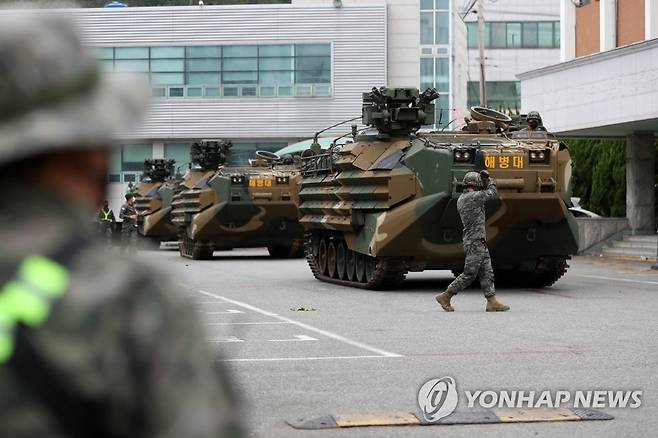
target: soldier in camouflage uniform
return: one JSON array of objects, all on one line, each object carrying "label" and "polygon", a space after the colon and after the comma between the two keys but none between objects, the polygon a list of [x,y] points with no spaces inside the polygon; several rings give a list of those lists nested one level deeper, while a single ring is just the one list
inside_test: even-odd
[{"label": "soldier in camouflage uniform", "polygon": [[542,119],[538,111],[530,111],[527,116],[526,119],[528,125],[527,128],[522,129],[521,131],[545,131],[545,129],[542,125]]},{"label": "soldier in camouflage uniform", "polygon": [[[436,296],[436,300],[444,310],[450,312],[455,311],[450,302],[452,297],[472,284],[478,276],[483,293],[487,300],[486,311],[508,311],[509,307],[497,301],[495,296],[494,277],[491,260],[486,241],[485,224],[485,204],[487,200],[494,198],[497,194],[496,183],[486,170],[479,173],[475,172],[468,172],[463,179],[464,191],[457,201],[457,208],[463,224],[463,242],[465,254],[465,261],[464,270],[448,287],[446,291]],[[486,189],[482,189],[486,184]]]},{"label": "soldier in camouflage uniform", "polygon": [[134,437],[206,438],[243,436],[225,371],[207,349],[193,306],[167,288],[160,274],[137,262],[112,257],[97,239],[89,215],[104,198],[109,164],[109,146],[112,133],[124,129],[145,110],[146,96],[135,80],[114,81],[110,76],[99,77],[96,58],[83,49],[73,23],[67,17],[0,11],[0,193],[0,370],[0,437]]},{"label": "soldier in camouflage uniform", "polygon": [[137,212],[135,206],[135,197],[133,193],[127,193],[125,196],[126,202],[121,207],[119,216],[122,221],[121,252],[124,253],[129,248],[131,253],[135,252],[137,241]]}]

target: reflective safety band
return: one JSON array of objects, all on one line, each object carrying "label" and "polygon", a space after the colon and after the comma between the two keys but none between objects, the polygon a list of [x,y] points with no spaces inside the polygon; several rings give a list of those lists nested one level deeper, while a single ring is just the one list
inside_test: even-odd
[{"label": "reflective safety band", "polygon": [[107,212],[103,211],[102,210],[103,216],[104,216],[103,221],[110,221],[110,216],[112,212],[112,210],[108,210]]},{"label": "reflective safety band", "polygon": [[45,322],[50,312],[52,300],[59,297],[65,293],[69,287],[70,275],[66,268],[53,260],[37,255],[33,255],[24,259],[20,265],[16,277],[0,288],[0,364],[10,358],[14,348],[13,329],[18,322],[33,327],[37,327]]}]

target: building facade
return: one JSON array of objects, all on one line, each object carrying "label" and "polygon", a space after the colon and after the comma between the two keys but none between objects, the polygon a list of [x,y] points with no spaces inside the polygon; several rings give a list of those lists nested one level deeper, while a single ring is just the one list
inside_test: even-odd
[{"label": "building facade", "polygon": [[627,215],[632,230],[637,233],[655,233],[655,148],[658,131],[658,0],[561,0],[561,63],[520,74],[523,110],[537,109],[541,112],[546,126],[551,130],[564,136],[601,137],[626,138]]},{"label": "building facade", "polygon": [[[485,78],[487,106],[507,112],[518,113],[521,107],[521,89],[517,74],[560,62],[560,0],[498,0],[494,2],[485,0],[483,13],[485,21],[484,41],[485,53]],[[479,87],[480,81],[480,69],[478,49],[477,4],[474,4],[472,9],[464,18],[467,23],[468,31],[468,106],[480,105]]]}]

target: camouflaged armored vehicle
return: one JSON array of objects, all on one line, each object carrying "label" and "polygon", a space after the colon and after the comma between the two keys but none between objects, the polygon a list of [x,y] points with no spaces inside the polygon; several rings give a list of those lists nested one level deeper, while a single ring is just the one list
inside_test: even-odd
[{"label": "camouflaged armored vehicle", "polygon": [[577,252],[577,224],[568,209],[571,164],[568,148],[546,132],[509,131],[509,116],[483,108],[474,108],[463,131],[418,133],[419,127],[433,123],[435,90],[428,90],[420,95],[417,89],[388,89],[382,88],[363,95],[363,122],[370,127],[356,134],[354,143],[334,146],[328,152],[305,159],[300,196],[301,223],[305,226],[305,253],[312,272],[319,280],[368,289],[384,289],[399,286],[408,271],[451,270],[456,274],[463,270],[462,224],[455,204],[463,189],[461,182],[466,172],[487,168],[497,181],[499,198],[487,203],[487,235],[497,280],[532,287],[550,286],[565,273],[569,256]]},{"label": "camouflaged armored vehicle", "polygon": [[136,198],[135,205],[137,212],[138,231],[140,235],[155,242],[177,240],[177,229],[171,222],[170,217],[172,200],[181,179],[175,176],[175,160],[155,159],[144,160],[144,167],[142,181],[133,188]]},{"label": "camouflaged armored vehicle", "polygon": [[[179,247],[181,256],[196,259],[210,259],[215,250],[227,250],[239,247],[267,247],[272,257],[301,257],[303,253],[302,245],[303,229],[299,223],[298,192],[300,178],[299,167],[292,162],[284,162],[277,154],[259,150],[249,166],[220,166],[198,178],[175,198],[172,220],[179,230]],[[206,142],[201,142],[198,149],[202,153]]]}]

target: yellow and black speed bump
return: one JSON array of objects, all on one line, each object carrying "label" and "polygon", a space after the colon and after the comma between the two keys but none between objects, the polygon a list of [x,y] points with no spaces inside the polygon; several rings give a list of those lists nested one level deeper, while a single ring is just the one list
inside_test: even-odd
[{"label": "yellow and black speed bump", "polygon": [[541,408],[529,408],[527,409],[497,409],[461,412],[456,412],[435,422],[427,422],[421,414],[405,413],[376,414],[370,415],[366,414],[346,415],[329,415],[313,418],[301,418],[285,421],[294,428],[308,430],[379,426],[415,426],[453,425],[538,422],[609,420],[615,418],[603,412],[591,409]]}]

